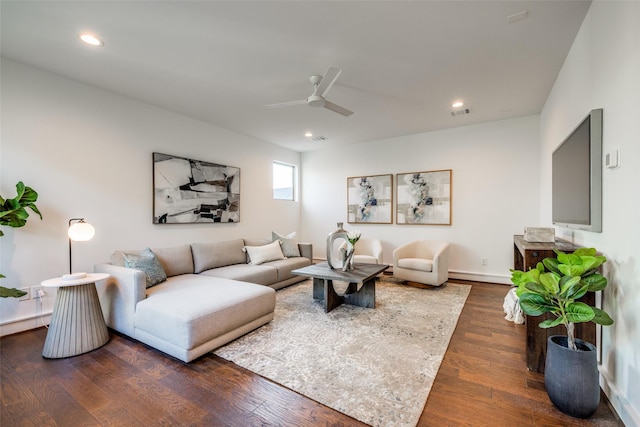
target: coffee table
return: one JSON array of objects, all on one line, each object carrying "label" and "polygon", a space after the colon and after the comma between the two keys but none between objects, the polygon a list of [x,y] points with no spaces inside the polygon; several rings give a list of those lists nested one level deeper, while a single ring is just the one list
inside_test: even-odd
[{"label": "coffee table", "polygon": [[[324,300],[324,308],[326,313],[343,304],[348,304],[370,308],[375,308],[375,288],[376,276],[385,270],[389,268],[389,265],[356,263],[353,270],[344,272],[339,269],[331,269],[327,262],[319,263],[291,271],[294,274],[313,278],[313,299]],[[349,282],[346,291],[341,295],[336,292],[333,285],[333,280]],[[358,289],[360,283],[363,285]]]}]

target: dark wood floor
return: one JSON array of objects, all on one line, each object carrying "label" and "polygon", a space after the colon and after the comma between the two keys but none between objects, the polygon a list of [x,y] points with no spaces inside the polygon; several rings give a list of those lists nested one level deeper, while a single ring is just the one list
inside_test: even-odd
[{"label": "dark wood floor", "polygon": [[[67,359],[49,360],[40,357],[47,330],[43,328],[0,338],[1,426],[239,426],[363,426],[365,425],[213,355],[207,355],[189,364],[182,363],[146,346],[119,335],[113,335],[108,345],[89,353]],[[499,285],[473,283],[472,289],[419,422],[418,426],[620,426],[603,401],[594,417],[588,420],[579,420],[563,415],[551,404],[546,394],[542,375],[527,372],[524,359],[524,327],[503,320],[502,303],[507,288]]]}]

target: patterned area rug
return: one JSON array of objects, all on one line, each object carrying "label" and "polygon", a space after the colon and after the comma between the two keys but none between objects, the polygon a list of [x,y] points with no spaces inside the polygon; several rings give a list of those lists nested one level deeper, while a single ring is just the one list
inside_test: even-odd
[{"label": "patterned area rug", "polygon": [[[326,314],[320,301],[312,300],[312,283],[310,279],[277,292],[277,301],[274,321],[215,351],[217,355],[323,404],[372,426],[416,426],[471,286],[447,283],[437,288],[420,289],[401,284],[392,278],[383,277],[376,285],[376,308],[372,309],[343,305]],[[336,285],[339,294],[341,286]]]}]

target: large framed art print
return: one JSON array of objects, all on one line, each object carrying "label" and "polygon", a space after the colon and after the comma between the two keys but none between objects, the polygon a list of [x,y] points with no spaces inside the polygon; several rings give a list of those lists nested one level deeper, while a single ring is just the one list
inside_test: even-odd
[{"label": "large framed art print", "polygon": [[396,179],[397,190],[396,211],[396,224],[433,225],[451,225],[451,194],[452,170],[428,171],[397,174]]},{"label": "large framed art print", "polygon": [[240,221],[240,168],[159,153],[153,153],[153,224],[183,223],[231,223]]},{"label": "large framed art print", "polygon": [[348,214],[347,218],[349,223],[371,223],[388,224],[392,223],[393,177],[390,173],[386,175],[380,175],[353,177],[347,178],[347,200]]}]

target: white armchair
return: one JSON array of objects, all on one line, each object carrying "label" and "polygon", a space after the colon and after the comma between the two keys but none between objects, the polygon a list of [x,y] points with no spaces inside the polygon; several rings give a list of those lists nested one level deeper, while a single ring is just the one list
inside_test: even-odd
[{"label": "white armchair", "polygon": [[[360,238],[355,246],[354,257],[354,263],[383,264],[383,251],[381,242],[379,239],[369,238]],[[340,246],[346,248],[347,244],[346,242]]]},{"label": "white armchair", "polygon": [[397,248],[393,251],[393,274],[396,278],[435,286],[439,286],[448,280],[449,250],[449,243],[445,241],[437,241],[422,240],[410,242]]}]

